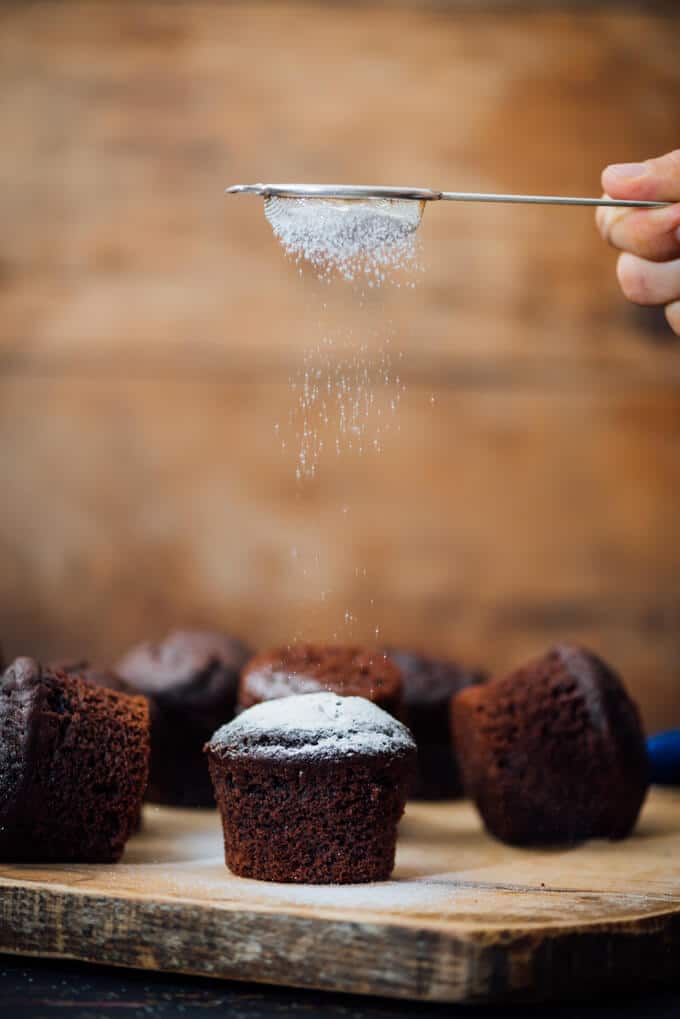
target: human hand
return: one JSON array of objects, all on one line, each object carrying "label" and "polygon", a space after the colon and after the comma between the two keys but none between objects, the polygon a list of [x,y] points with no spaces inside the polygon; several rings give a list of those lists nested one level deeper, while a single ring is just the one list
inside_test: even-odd
[{"label": "human hand", "polygon": [[624,295],[632,302],[644,305],[665,305],[666,318],[674,332],[680,336],[680,148],[663,156],[636,164],[621,164],[609,166],[602,173],[602,186],[607,196],[623,200],[668,201],[676,203],[661,209],[626,209],[611,207],[598,207],[596,215],[597,225],[604,239],[622,252],[617,262],[617,276]]}]

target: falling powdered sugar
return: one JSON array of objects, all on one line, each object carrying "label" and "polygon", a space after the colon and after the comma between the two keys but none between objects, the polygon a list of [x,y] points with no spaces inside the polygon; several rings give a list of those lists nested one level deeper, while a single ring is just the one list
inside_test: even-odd
[{"label": "falling powdered sugar", "polygon": [[[320,300],[317,341],[303,348],[301,362],[289,379],[294,398],[288,417],[273,426],[286,457],[294,457],[293,468],[297,483],[314,482],[324,465],[330,466],[337,456],[378,456],[399,431],[398,409],[406,387],[396,362],[403,354],[390,350],[395,331],[394,308],[409,297],[424,266],[417,234],[426,203],[415,200],[373,198],[357,199],[301,198],[271,195],[264,202],[265,215],[283,250],[305,280],[310,300]],[[345,610],[342,626],[346,635],[364,624],[353,608]],[[301,567],[305,590],[311,582],[306,565]],[[380,628],[374,619],[370,627],[378,640]],[[324,580],[322,599],[329,588]]]},{"label": "falling powdered sugar", "polygon": [[[348,451],[379,453],[405,387],[399,376],[392,373],[392,358],[388,348],[392,323],[383,319],[382,328],[387,332],[381,341],[364,319],[358,327],[364,335],[358,336],[350,324],[339,329],[320,321],[321,336],[315,347],[303,350],[303,364],[290,382],[299,399],[290,416],[294,443],[281,436],[282,449],[291,446],[297,449],[296,480],[314,477],[324,452],[338,454]],[[351,282],[357,310],[365,309],[366,303],[376,310],[375,292],[387,284],[393,287],[414,287],[417,272],[422,271],[416,235],[425,203],[413,200],[372,198],[356,199],[301,198],[274,196],[264,199],[265,214],[285,253],[302,268],[303,263],[309,264],[321,283]]]},{"label": "falling powdered sugar", "polygon": [[351,281],[362,275],[368,277],[368,286],[381,285],[394,271],[413,267],[417,257],[416,232],[422,216],[423,203],[410,200],[378,199],[352,200],[271,197],[265,200],[265,214],[286,253],[297,261],[306,261],[312,264],[321,278],[330,278],[336,273]]},{"label": "falling powdered sugar", "polygon": [[325,450],[337,456],[344,451],[355,451],[360,455],[380,452],[384,440],[390,432],[400,430],[394,420],[405,386],[400,376],[393,373],[389,335],[382,342],[373,334],[355,341],[352,329],[329,330],[315,346],[302,351],[302,366],[290,381],[291,388],[298,397],[290,412],[289,421],[298,453],[295,471],[298,480],[314,477]]},{"label": "falling powdered sugar", "polygon": [[215,733],[209,745],[211,751],[221,755],[245,754],[257,757],[274,757],[286,760],[298,758],[319,759],[350,755],[378,755],[386,753],[409,753],[415,751],[415,744],[409,730],[385,711],[363,697],[341,697],[328,691],[314,694],[305,694],[266,701],[249,708]]}]

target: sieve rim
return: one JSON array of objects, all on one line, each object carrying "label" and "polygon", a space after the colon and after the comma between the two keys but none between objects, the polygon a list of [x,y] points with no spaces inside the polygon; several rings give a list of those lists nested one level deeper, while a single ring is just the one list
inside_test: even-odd
[{"label": "sieve rim", "polygon": [[388,199],[424,201],[440,200],[442,193],[425,188],[380,186],[320,184],[309,185],[296,183],[265,184],[259,183],[247,185],[234,185],[225,189],[226,194],[252,193],[265,198],[272,197],[346,199]]}]

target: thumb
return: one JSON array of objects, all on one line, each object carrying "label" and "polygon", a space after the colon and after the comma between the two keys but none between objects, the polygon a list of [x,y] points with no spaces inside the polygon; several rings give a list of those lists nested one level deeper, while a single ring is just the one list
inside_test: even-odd
[{"label": "thumb", "polygon": [[647,201],[663,201],[674,202],[680,200],[680,148],[667,154],[641,163],[614,164],[605,168],[602,174],[602,183],[603,189],[611,198]]}]

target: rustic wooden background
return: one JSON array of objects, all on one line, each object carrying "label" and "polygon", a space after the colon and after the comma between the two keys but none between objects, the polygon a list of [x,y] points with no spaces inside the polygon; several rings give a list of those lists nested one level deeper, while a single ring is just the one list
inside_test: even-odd
[{"label": "rustic wooden background", "polygon": [[666,151],[680,142],[679,18],[630,7],[475,11],[452,5],[5,3],[0,7],[0,471],[0,638],[8,654],[118,656],[130,642],[180,622],[225,625],[260,645],[296,635],[387,640],[455,653],[502,670],[564,635],[588,641],[623,669],[652,727],[680,721],[680,351],[657,317],[628,307],[616,290],[613,254],[598,240],[589,211],[444,205],[428,209],[421,229],[425,267],[416,290],[385,290],[360,310],[350,288],[332,288],[324,315],[340,335],[362,335],[374,360],[392,323],[393,372],[405,387],[395,414],[388,413],[396,383],[375,395],[391,422],[380,453],[325,452],[313,482],[294,479],[294,439],[280,448],[297,397],[288,384],[320,340],[315,289],[284,260],[255,199],[223,199],[224,184],[264,178],[417,184],[444,188],[596,193],[602,164]]}]

